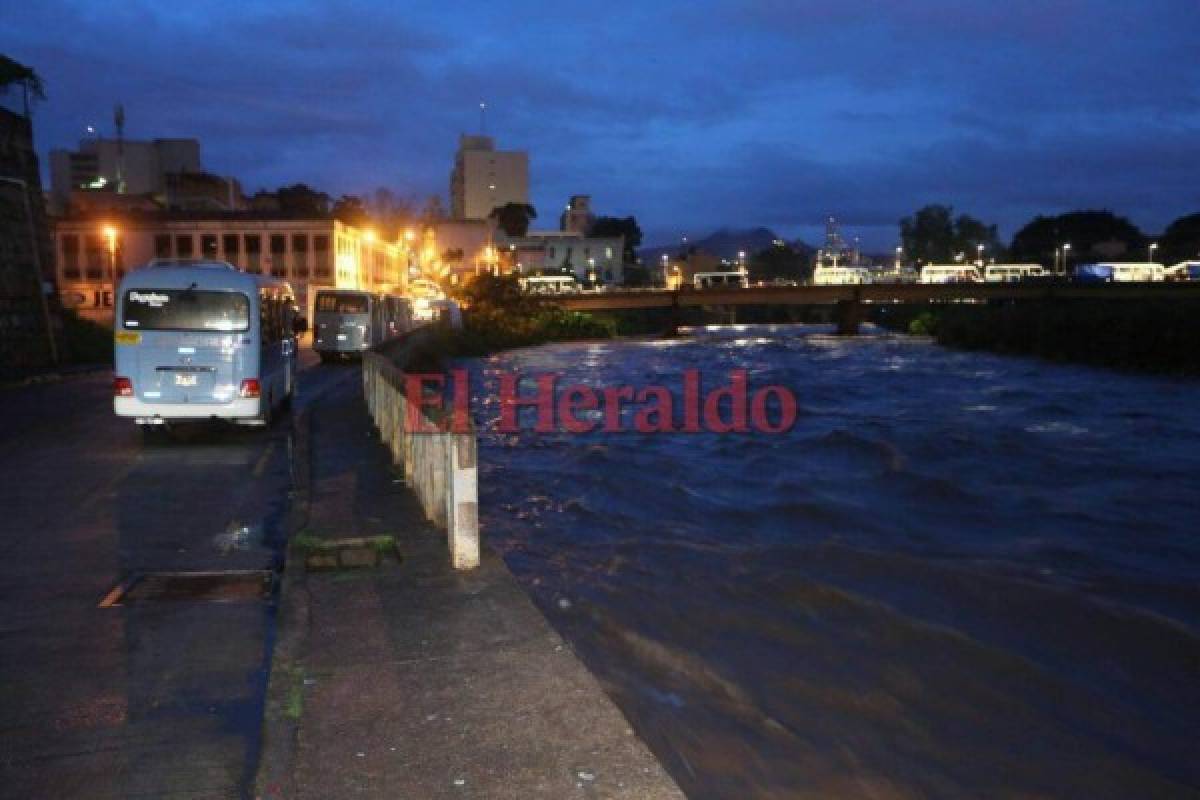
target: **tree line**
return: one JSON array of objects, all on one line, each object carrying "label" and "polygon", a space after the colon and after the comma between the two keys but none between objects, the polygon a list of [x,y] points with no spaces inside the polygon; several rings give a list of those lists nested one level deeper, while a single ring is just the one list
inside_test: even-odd
[{"label": "tree line", "polygon": [[966,214],[955,217],[951,206],[929,205],[900,221],[901,242],[906,260],[924,263],[951,263],[957,258],[974,261],[982,249],[984,259],[1013,263],[1039,263],[1047,267],[1054,266],[1064,245],[1070,244],[1070,262],[1105,260],[1176,262],[1200,258],[1200,212],[1175,219],[1158,237],[1150,237],[1128,219],[1106,210],[1079,210],[1051,216],[1039,215],[1018,230],[1007,245],[998,239],[996,225],[987,225]]}]

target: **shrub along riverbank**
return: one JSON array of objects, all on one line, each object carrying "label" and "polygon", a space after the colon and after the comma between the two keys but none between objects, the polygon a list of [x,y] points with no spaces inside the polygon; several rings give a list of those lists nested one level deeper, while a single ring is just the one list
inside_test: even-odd
[{"label": "shrub along riverbank", "polygon": [[891,330],[933,336],[941,345],[969,350],[982,350],[1130,370],[1193,375],[1200,375],[1200,302],[1188,300],[1126,301],[1108,300],[1049,300],[998,304],[948,304],[878,307],[872,315],[873,321]]},{"label": "shrub along riverbank", "polygon": [[428,333],[408,359],[410,371],[441,371],[444,358],[479,357],[504,350],[563,341],[613,338],[619,334],[616,320],[566,311],[541,297],[524,293],[513,276],[496,277],[484,275],[476,279],[458,293],[457,299],[465,305],[462,328],[457,330],[444,326]]}]

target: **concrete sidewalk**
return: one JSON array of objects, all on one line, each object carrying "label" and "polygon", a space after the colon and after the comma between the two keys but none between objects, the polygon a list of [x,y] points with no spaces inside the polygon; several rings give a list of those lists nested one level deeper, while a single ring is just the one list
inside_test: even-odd
[{"label": "concrete sidewalk", "polygon": [[283,591],[280,635],[272,672],[264,754],[258,782],[259,797],[275,799],[348,797],[429,798],[678,798],[683,796],[601,688],[527,598],[500,559],[486,549],[480,569],[458,574],[450,568],[444,533],[428,524],[371,426],[356,382],[327,396],[308,412],[310,482],[297,527],[303,535],[332,538],[395,535],[404,560],[368,570],[304,573],[301,558],[290,557]]}]

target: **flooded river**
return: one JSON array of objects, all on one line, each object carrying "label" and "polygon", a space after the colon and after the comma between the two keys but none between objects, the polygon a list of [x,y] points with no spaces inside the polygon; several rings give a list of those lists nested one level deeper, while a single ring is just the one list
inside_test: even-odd
[{"label": "flooded river", "polygon": [[[701,330],[678,340],[556,345],[502,354],[475,364],[475,412],[483,427],[481,488],[487,537],[692,798],[1176,797],[1200,794],[1200,382],[1140,376],[943,349],[920,339],[879,335],[837,339],[820,327],[747,327]],[[548,434],[496,431],[495,378],[499,372],[561,373],[563,382],[596,386],[665,384],[679,394],[684,369],[702,369],[706,386],[725,382],[730,369],[748,369],[751,385],[787,385],[799,401],[798,421],[787,434]]]}]

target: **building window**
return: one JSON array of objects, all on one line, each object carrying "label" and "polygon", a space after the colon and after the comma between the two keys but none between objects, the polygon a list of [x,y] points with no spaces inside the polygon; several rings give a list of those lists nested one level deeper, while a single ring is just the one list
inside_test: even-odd
[{"label": "building window", "polygon": [[613,259],[613,250],[611,246],[605,248],[605,258],[609,260]]},{"label": "building window", "polygon": [[166,259],[171,257],[171,236],[168,234],[157,234],[154,238],[154,249],[156,258],[162,258]]},{"label": "building window", "polygon": [[205,234],[201,236],[201,247],[202,257],[214,259],[218,256],[217,247],[217,236],[214,234]]},{"label": "building window", "polygon": [[315,275],[319,278],[323,277],[328,279],[331,263],[329,249],[330,242],[327,234],[318,234],[313,236],[314,262],[314,269]]},{"label": "building window", "polygon": [[253,273],[261,273],[261,236],[257,234],[245,234],[244,241],[246,257],[246,268]]},{"label": "building window", "polygon": [[308,251],[308,238],[307,234],[293,234],[292,239],[292,248],[293,252],[304,253]]},{"label": "building window", "polygon": [[224,253],[227,258],[232,257],[236,258],[239,252],[239,248],[240,240],[238,234],[224,234],[222,237],[222,245]]},{"label": "building window", "polygon": [[79,236],[72,234],[66,234],[61,237],[61,244],[63,256],[63,277],[67,279],[79,279],[80,275],[79,250]]},{"label": "building window", "polygon": [[286,264],[284,258],[286,251],[286,236],[282,234],[271,234],[269,243],[271,255],[271,274],[276,277],[286,277]]},{"label": "building window", "polygon": [[102,236],[96,235],[86,235],[84,239],[85,255],[85,275],[88,280],[101,280],[108,263],[109,256],[106,242]]},{"label": "building window", "polygon": [[179,258],[188,258],[192,257],[194,252],[193,247],[193,237],[190,235],[180,235],[176,237],[176,252]]},{"label": "building window", "polygon": [[553,259],[555,256],[555,248],[551,246],[548,250],[548,254],[549,258]]}]

